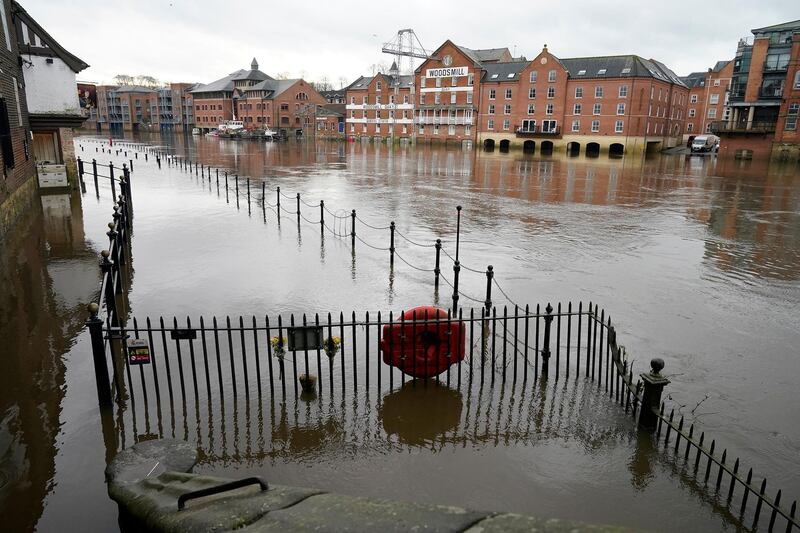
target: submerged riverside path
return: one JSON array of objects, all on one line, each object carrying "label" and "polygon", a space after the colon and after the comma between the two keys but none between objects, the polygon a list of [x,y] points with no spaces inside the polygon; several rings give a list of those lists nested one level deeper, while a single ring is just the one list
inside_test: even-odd
[{"label": "submerged riverside path", "polygon": [[[516,300],[541,302],[569,295],[601,302],[613,313],[629,352],[644,366],[652,356],[663,356],[673,380],[669,393],[677,404],[702,416],[703,426],[741,455],[792,503],[793,425],[773,420],[772,403],[784,397],[794,368],[786,350],[795,343],[788,330],[797,284],[792,278],[795,190],[786,169],[718,177],[711,168],[665,158],[634,168],[623,162],[536,160],[429,150],[406,151],[332,145],[241,146],[198,144],[191,151],[209,151],[203,164],[260,180],[311,202],[323,198],[332,209],[353,208],[376,227],[395,219],[400,233],[430,245],[440,232],[451,241],[452,205],[464,203],[463,262],[472,267],[493,263],[505,290]],[[735,516],[720,515],[713,499],[701,500],[702,480],[694,484],[653,450],[641,449],[628,421],[614,419],[614,410],[582,381],[557,381],[533,390],[529,384],[469,390],[433,392],[443,415],[423,420],[418,394],[407,389],[309,401],[289,396],[284,403],[226,399],[224,418],[214,402],[215,416],[198,426],[193,409],[166,420],[163,431],[203,442],[198,473],[231,479],[257,474],[275,483],[362,496],[425,501],[643,527],[656,523],[708,529],[735,528]],[[357,241],[355,261],[348,244],[303,222],[299,232],[292,215],[262,217],[204,179],[135,159],[134,186],[136,219],[132,242],[133,276],[128,295],[132,315],[196,320],[200,314],[229,315],[338,310],[339,301],[359,310],[401,310],[432,299],[432,274],[413,271],[398,260],[390,272],[388,251],[374,251]],[[53,237],[63,225],[47,222],[41,247],[53,304],[37,306],[39,315],[74,301],[73,331],[65,327],[63,345],[64,374],[54,371],[47,438],[31,439],[34,415],[7,418],[21,439],[44,444],[31,452],[52,470],[30,474],[41,495],[19,501],[38,501],[44,510],[16,506],[48,531],[78,508],[94,508],[92,519],[78,517],[76,523],[103,531],[115,527],[116,514],[102,483],[104,449],[87,342],[82,330],[90,291],[65,282],[81,272],[97,279],[97,253],[108,245],[109,188],[95,200],[91,186],[77,204],[82,232],[70,231],[69,238],[86,244],[83,257]],[[464,270],[461,289],[474,297],[482,294],[486,278]],[[398,253],[414,264],[432,263],[433,248],[415,253],[398,242]],[[8,372],[10,384],[32,382],[28,368]],[[764,392],[752,385],[757,379],[771,384],[763,403],[745,401]],[[591,425],[577,415],[600,410],[603,424]],[[138,426],[139,439],[158,435],[158,426]],[[635,503],[635,512],[613,505],[620,497]],[[389,232],[357,234],[373,244]],[[13,338],[22,346],[29,330],[23,324]],[[763,426],[781,430],[763,439]],[[716,304],[697,307],[709,295]],[[33,379],[36,388],[49,382]]]}]

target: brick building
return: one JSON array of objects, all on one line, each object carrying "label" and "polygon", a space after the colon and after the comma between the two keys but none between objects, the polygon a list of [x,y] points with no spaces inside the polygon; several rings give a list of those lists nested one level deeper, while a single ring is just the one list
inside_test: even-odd
[{"label": "brick building", "polygon": [[753,37],[740,39],[733,62],[729,102],[731,111],[727,119],[712,123],[711,130],[722,137],[720,153],[738,153],[746,149],[750,154],[763,155],[771,154],[793,158],[800,157],[797,133],[797,116],[800,103],[800,81],[797,64],[800,53],[800,20],[750,30]]},{"label": "brick building", "polygon": [[148,131],[153,130],[154,118],[154,111],[153,104],[157,104],[158,96],[158,91],[152,88],[132,85],[128,86],[100,85],[96,87],[97,103],[97,118],[98,130],[119,134],[125,131]]},{"label": "brick building", "polygon": [[191,132],[195,125],[193,98],[191,92],[199,84],[191,83],[170,83],[165,86],[156,90],[156,98],[150,101],[150,115],[153,126],[163,132],[179,132],[184,133]]},{"label": "brick building", "polygon": [[0,41],[0,159],[2,166],[2,177],[0,177],[0,241],[4,238],[23,212],[31,206],[36,196],[37,187],[35,177],[36,173],[30,145],[30,126],[20,51],[14,25],[12,2],[0,2],[0,23],[2,34]]},{"label": "brick building", "polygon": [[686,127],[684,133],[684,141],[703,133],[710,133],[712,123],[719,121],[727,121],[730,116],[729,95],[733,64],[732,60],[718,61],[714,67],[705,72],[696,72],[680,79],[689,87],[689,103],[687,111]]},{"label": "brick building", "polygon": [[380,73],[372,77],[361,77],[347,87],[345,112],[346,134],[352,137],[374,138],[377,142],[383,139],[410,139],[413,132],[414,120],[414,98],[416,91],[414,85],[414,77],[410,75],[400,75],[394,62],[388,74]]},{"label": "brick building", "polygon": [[259,70],[257,61],[254,57],[249,70],[240,70],[208,84],[198,86],[190,91],[194,99],[194,108],[196,119],[196,126],[205,132],[215,129],[220,124],[229,120],[242,120],[246,129],[251,130],[265,128],[276,129],[284,134],[301,134],[305,131],[313,132],[315,128],[314,116],[309,116],[305,106],[310,104],[319,105],[327,104],[326,99],[315,90],[312,85],[302,79],[278,80]]}]

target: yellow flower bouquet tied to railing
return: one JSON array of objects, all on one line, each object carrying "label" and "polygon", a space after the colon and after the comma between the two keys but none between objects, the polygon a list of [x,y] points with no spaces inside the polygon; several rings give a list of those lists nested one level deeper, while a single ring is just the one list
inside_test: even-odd
[{"label": "yellow flower bouquet tied to railing", "polygon": [[273,351],[273,353],[276,357],[281,358],[285,355],[286,351],[286,347],[287,339],[284,337],[280,337],[276,336],[271,338],[270,341]]},{"label": "yellow flower bouquet tied to railing", "polygon": [[341,339],[337,335],[332,337],[328,337],[323,343],[323,348],[326,354],[331,358],[335,356],[338,351],[341,344]]}]

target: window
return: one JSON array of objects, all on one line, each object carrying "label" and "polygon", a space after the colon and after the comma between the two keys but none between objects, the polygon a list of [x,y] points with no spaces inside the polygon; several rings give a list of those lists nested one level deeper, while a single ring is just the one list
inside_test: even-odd
[{"label": "window", "polygon": [[473,93],[471,92],[467,92],[466,95],[466,103],[468,104],[472,104],[473,100]]},{"label": "window", "polygon": [[473,86],[474,84],[474,74],[469,74],[468,77],[468,83],[466,83],[470,86]]},{"label": "window", "polygon": [[593,115],[600,115],[601,113],[601,104],[599,103],[595,103],[593,107]]},{"label": "window", "polygon": [[419,127],[419,133],[420,135],[424,135],[425,133],[425,129],[424,124],[420,124]]},{"label": "window", "polygon": [[507,100],[512,99],[512,90],[513,89],[509,88],[505,90],[505,99]]},{"label": "window", "polygon": [[693,123],[687,123],[687,132],[691,133],[693,130]]},{"label": "window", "polygon": [[455,125],[452,125],[452,124],[448,126],[448,135],[455,135]]},{"label": "window", "polygon": [[442,86],[442,78],[436,78],[435,81],[435,85],[438,89],[439,88]]},{"label": "window", "polygon": [[437,105],[441,103],[441,93],[438,93],[438,92],[434,94],[434,104],[436,104]]},{"label": "window", "polygon": [[576,87],[575,90],[575,98],[582,98],[583,96],[583,87]]},{"label": "window", "polygon": [[529,115],[533,115],[535,112],[535,108],[534,104],[529,104],[527,110],[527,114]]},{"label": "window", "polygon": [[794,82],[793,87],[794,85],[794,89],[800,89],[800,70],[798,70],[795,74]]},{"label": "window", "polygon": [[495,114],[495,108],[494,104],[490,104],[488,108],[488,114]]},{"label": "window", "polygon": [[773,79],[763,80],[760,93],[761,97],[781,97],[783,94],[784,83],[784,79]]},{"label": "window", "polygon": [[577,74],[578,76],[582,76],[586,74],[586,70],[584,69],[580,69]]},{"label": "window", "polygon": [[536,125],[536,121],[534,120],[526,119],[522,121],[522,126],[520,129],[525,132],[535,132]]},{"label": "window", "polygon": [[404,95],[403,100],[403,104],[408,104],[409,102],[409,95]]},{"label": "window", "polygon": [[532,99],[536,98],[536,89],[535,87],[531,87],[530,89],[529,87],[529,99]]},{"label": "window", "polygon": [[[438,124],[434,124],[433,131],[433,135],[438,135],[439,133],[439,128]],[[437,78],[437,80],[440,80],[442,78]]]},{"label": "window", "polygon": [[377,81],[376,84],[376,91],[381,91],[382,89],[382,83],[381,81]]},{"label": "window", "polygon": [[395,102],[395,95],[391,94],[393,95],[390,95],[389,102],[390,104],[394,104]]},{"label": "window", "polygon": [[602,98],[603,96],[603,87],[601,86],[596,86],[595,89],[595,97],[598,98]]},{"label": "window", "polygon": [[380,105],[381,103],[381,97],[380,95],[376,95],[375,99],[375,103],[376,105]]},{"label": "window", "polygon": [[624,124],[622,120],[617,120],[615,123],[615,133],[622,133]]},{"label": "window", "polygon": [[451,86],[453,87],[457,86],[457,77],[453,76],[451,79]]},{"label": "window", "polygon": [[720,81],[719,79],[715,79],[713,83],[713,86],[717,87],[720,86]]},{"label": "window", "polygon": [[426,86],[426,77],[421,77],[420,84],[421,88],[427,87]]},{"label": "window", "polygon": [[549,115],[553,115],[554,107],[554,105],[552,104],[547,104],[546,109],[546,114]]},{"label": "window", "polygon": [[688,117],[695,117],[696,111],[694,108],[690,108],[688,112]]},{"label": "window", "polygon": [[557,120],[542,120],[541,131],[545,133],[557,133]]},{"label": "window", "polygon": [[605,75],[607,71],[607,69],[603,68],[604,69],[599,69],[597,74],[600,75]]},{"label": "window", "polygon": [[707,116],[708,114],[708,118],[716,118],[717,109],[715,108],[709,108],[708,111]]},{"label": "window", "polygon": [[507,119],[503,121],[503,130],[509,130],[510,128],[510,120]]},{"label": "window", "polygon": [[572,121],[572,127],[571,131],[574,132],[579,132],[580,128],[580,120],[576,120],[578,119]]},{"label": "window", "polygon": [[487,125],[487,129],[492,130],[494,129],[494,121],[493,119],[489,119]]},{"label": "window", "polygon": [[698,95],[696,94],[692,94],[690,98],[690,103],[695,104],[698,102]]},{"label": "window", "polygon": [[[5,99],[0,99],[0,146],[2,150],[2,155],[4,162],[5,168],[14,168],[15,164],[14,153],[12,141],[10,118],[8,112],[7,104]],[[2,20],[5,24],[5,15]],[[3,14],[5,10],[0,10]],[[5,35],[8,35],[7,30]]]},{"label": "window", "polygon": [[537,81],[537,71],[531,71],[529,77],[530,84],[531,83],[536,83]]},{"label": "window", "polygon": [[496,97],[496,93],[495,89],[490,89],[489,92],[489,99],[495,99]]},{"label": "window", "polygon": [[450,96],[450,103],[452,104],[456,104],[457,94],[456,92],[452,92]]},{"label": "window", "polygon": [[626,67],[622,69],[621,74],[629,74],[631,72],[631,68],[630,67]]},{"label": "window", "polygon": [[594,132],[599,132],[599,127],[600,123],[599,120],[593,120],[591,124],[591,131]]},{"label": "window", "polygon": [[625,113],[625,104],[623,103],[618,103],[617,108],[616,114],[619,115],[624,115]]},{"label": "window", "polygon": [[547,92],[547,98],[554,98],[555,96],[555,87],[551,86],[549,86]]},{"label": "window", "polygon": [[425,104],[425,94],[420,94],[419,99],[420,106]]},{"label": "window", "polygon": [[352,124],[351,122],[350,127],[350,133],[354,133],[355,131],[355,124]]},{"label": "window", "polygon": [[580,104],[574,104],[573,113],[573,115],[580,115],[582,111],[582,105]]},{"label": "window", "polygon": [[464,128],[464,132],[465,136],[470,136],[471,134],[471,126],[469,125],[465,125]]},{"label": "window", "polygon": [[510,104],[506,104],[504,107],[504,114],[506,115],[510,115],[511,113],[511,106]]},{"label": "window", "polygon": [[619,93],[618,93],[620,98],[624,98],[627,97],[628,90],[628,86],[626,85],[621,85],[619,88]]},{"label": "window", "polygon": [[555,82],[557,73],[556,70],[550,70],[548,73],[548,81],[551,82]]},{"label": "window", "polygon": [[368,101],[368,97],[367,96],[363,96],[362,99],[362,103],[363,105],[367,105]]},{"label": "window", "polygon": [[714,93],[716,94],[710,94],[709,103],[712,104],[718,104],[719,100],[719,94]]},{"label": "window", "polygon": [[798,114],[800,114],[800,104],[794,103],[790,104],[787,110],[785,126],[785,130],[791,130],[793,131],[797,129]]},{"label": "window", "polygon": [[790,55],[787,51],[786,53],[768,54],[765,61],[764,66],[764,71],[782,71],[787,69],[789,63]]}]

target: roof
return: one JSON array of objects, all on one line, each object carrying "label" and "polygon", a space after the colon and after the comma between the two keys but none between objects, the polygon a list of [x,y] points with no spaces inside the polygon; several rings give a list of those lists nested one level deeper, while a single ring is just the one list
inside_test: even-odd
[{"label": "roof", "polygon": [[122,85],[124,86],[119,86],[112,91],[119,93],[152,93],[157,92],[158,88],[150,88],[142,86],[128,85]]},{"label": "roof", "polygon": [[32,30],[39,39],[43,46],[38,47],[22,42],[23,35],[20,33],[17,37],[20,53],[43,56],[56,56],[71,68],[76,74],[90,66],[79,58],[65,49],[45,30],[30,16],[24,8],[15,1],[12,1],[12,14],[28,27],[29,31]]},{"label": "roof", "polygon": [[[501,47],[503,48],[479,49],[467,49],[476,57],[478,62],[484,63],[503,62],[509,62],[512,58],[511,53],[507,47]],[[464,47],[459,47],[463,49]]]},{"label": "roof", "polygon": [[760,28],[753,29],[750,31],[754,34],[781,31],[800,30],[800,20],[795,20],[774,25]]},{"label": "roof", "polygon": [[272,80],[274,79],[258,69],[240,69],[224,77],[207,84],[199,84],[189,92],[196,93],[221,92],[232,92],[235,86],[235,81],[244,80]]},{"label": "roof", "polygon": [[719,72],[727,66],[733,60],[727,60],[723,61],[717,61],[715,65],[712,69],[713,72]]},{"label": "roof", "polygon": [[529,62],[525,61],[519,62],[510,62],[490,63],[483,66],[485,73],[482,79],[483,82],[493,82],[514,81],[518,81],[520,72],[526,68]]},{"label": "roof", "polygon": [[604,56],[560,59],[572,79],[587,79],[633,77],[648,77],[675,84],[684,85],[680,78],[670,69],[660,62],[655,60],[648,60],[635,55],[622,55],[618,56]]},{"label": "roof", "polygon": [[366,90],[373,77],[360,76],[344,89],[345,91],[356,90]]},{"label": "roof", "polygon": [[276,80],[271,78],[262,81],[252,86],[248,87],[243,90],[245,93],[253,91],[267,91],[265,98],[273,98],[281,94],[301,80],[302,79],[292,79]]},{"label": "roof", "polygon": [[693,72],[687,76],[681,77],[681,81],[689,88],[701,87],[705,85],[705,78],[708,73],[702,72]]}]

